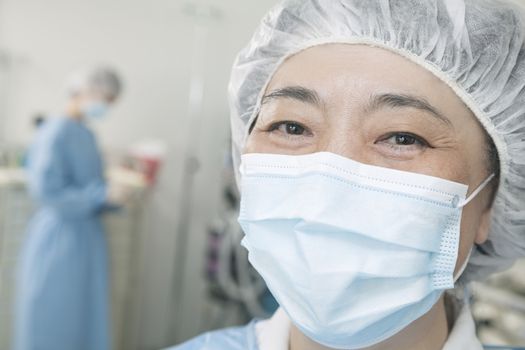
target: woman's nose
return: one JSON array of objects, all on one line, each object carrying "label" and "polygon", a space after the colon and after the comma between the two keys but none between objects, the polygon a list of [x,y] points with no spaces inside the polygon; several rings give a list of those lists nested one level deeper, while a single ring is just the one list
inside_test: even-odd
[{"label": "woman's nose", "polygon": [[366,158],[366,154],[364,152],[364,143],[361,136],[360,137],[358,128],[347,126],[340,126],[336,128],[328,128],[325,132],[319,139],[319,141],[316,146],[316,152],[329,152],[358,161],[360,161]]}]

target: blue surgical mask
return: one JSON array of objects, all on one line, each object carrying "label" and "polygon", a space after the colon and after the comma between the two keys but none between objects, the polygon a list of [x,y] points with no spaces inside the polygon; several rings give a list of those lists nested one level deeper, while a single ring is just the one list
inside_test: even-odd
[{"label": "blue surgical mask", "polygon": [[454,271],[458,253],[462,209],[490,180],[492,176],[466,199],[468,187],[462,184],[435,177],[367,165],[330,153],[316,153],[302,156],[292,156],[269,154],[247,154],[242,156],[241,173],[241,189],[242,197],[239,221],[246,234],[242,243],[249,251],[249,260],[263,277],[272,293],[297,327],[311,339],[325,346],[338,349],[357,349],[371,346],[389,338],[429,311],[446,289],[453,288],[455,280]]},{"label": "blue surgical mask", "polygon": [[99,100],[94,100],[85,104],[82,110],[85,117],[91,119],[101,119],[106,116],[108,109],[108,105],[106,102]]}]

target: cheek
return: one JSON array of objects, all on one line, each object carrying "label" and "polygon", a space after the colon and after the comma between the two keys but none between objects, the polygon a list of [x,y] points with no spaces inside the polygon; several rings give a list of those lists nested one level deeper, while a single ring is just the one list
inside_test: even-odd
[{"label": "cheek", "polygon": [[249,153],[254,153],[254,150],[256,146],[256,143],[254,142],[252,134],[251,134],[249,135],[248,136],[246,142],[243,148],[242,149],[242,154]]},{"label": "cheek", "polygon": [[465,157],[458,149],[427,149],[421,154],[409,160],[401,160],[386,158],[376,152],[369,152],[370,156],[367,162],[376,165],[384,167],[391,168],[408,172],[432,176],[464,184],[469,184],[469,172],[467,167],[465,167]]},{"label": "cheek", "polygon": [[434,176],[467,185],[469,184],[469,172],[465,164],[466,160],[462,153],[458,151],[451,151],[449,152],[435,152],[429,160],[425,162],[426,166],[425,170],[427,175]]},{"label": "cheek", "polygon": [[277,154],[298,155],[308,153],[312,153],[316,150],[309,149],[305,150],[304,149],[298,150],[288,149],[290,148],[285,149],[277,144],[269,141],[269,135],[263,132],[254,129],[248,137],[244,148],[243,149],[242,154],[249,153],[258,153]]},{"label": "cheek", "polygon": [[267,153],[269,146],[268,148],[268,143],[264,142],[263,138],[258,134],[254,131],[248,137],[242,153]]},{"label": "cheek", "polygon": [[475,200],[472,202],[463,209],[461,220],[460,235],[460,242],[458,256],[456,264],[456,268],[455,272],[457,272],[467,258],[475,240],[476,235],[478,231],[481,220],[482,208],[480,208],[479,201]]}]

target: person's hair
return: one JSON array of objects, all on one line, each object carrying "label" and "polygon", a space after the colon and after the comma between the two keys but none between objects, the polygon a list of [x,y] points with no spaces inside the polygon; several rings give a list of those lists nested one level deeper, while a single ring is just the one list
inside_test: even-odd
[{"label": "person's hair", "polygon": [[488,168],[487,169],[489,174],[494,174],[495,176],[491,183],[491,193],[489,201],[489,207],[491,207],[493,203],[496,196],[500,181],[500,160],[497,149],[491,137],[486,133],[486,148],[488,164],[487,163]]}]

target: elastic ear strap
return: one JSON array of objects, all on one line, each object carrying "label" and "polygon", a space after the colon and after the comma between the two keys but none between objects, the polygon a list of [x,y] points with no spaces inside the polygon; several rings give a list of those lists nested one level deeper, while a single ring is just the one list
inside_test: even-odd
[{"label": "elastic ear strap", "polygon": [[454,282],[458,282],[457,281],[461,276],[465,270],[467,266],[473,251],[473,248],[471,248],[467,256],[460,269],[456,274],[454,277]]},{"label": "elastic ear strap", "polygon": [[464,207],[465,206],[475,198],[488,184],[495,176],[494,172],[485,180],[472,192],[468,198],[467,198],[462,202],[458,204],[458,208]]}]

